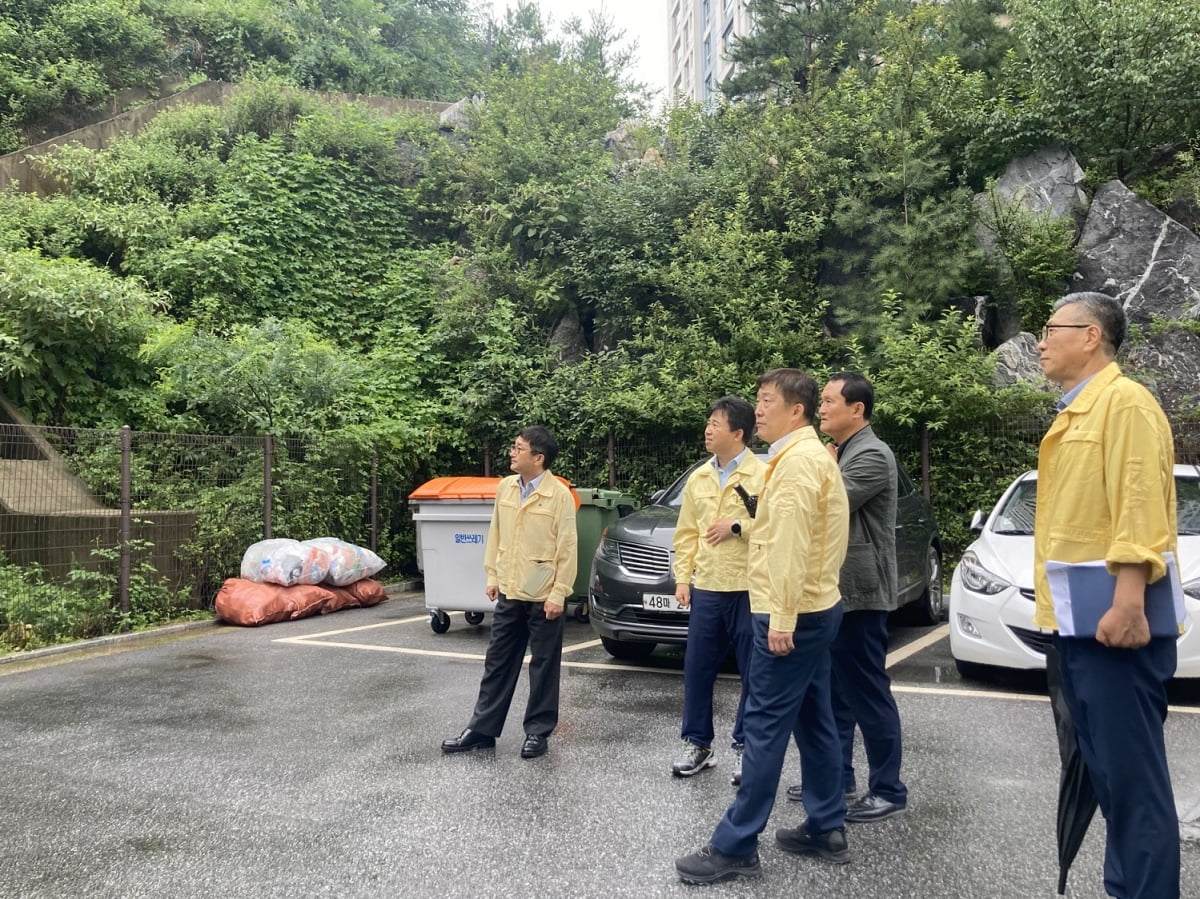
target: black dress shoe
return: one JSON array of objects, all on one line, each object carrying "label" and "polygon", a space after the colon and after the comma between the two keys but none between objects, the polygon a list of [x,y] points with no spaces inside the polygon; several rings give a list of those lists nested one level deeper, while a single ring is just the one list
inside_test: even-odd
[{"label": "black dress shoe", "polygon": [[868,794],[850,805],[845,816],[845,821],[849,823],[869,823],[883,820],[906,810],[906,802],[895,802],[888,800],[873,793]]},{"label": "black dress shoe", "polygon": [[527,759],[538,757],[545,754],[548,749],[548,737],[539,735],[528,734],[526,737],[521,749],[521,757]]},{"label": "black dress shoe", "polygon": [[[803,801],[803,789],[802,784],[795,784],[788,787],[786,791],[786,796],[788,800],[795,801]],[[853,802],[856,795],[856,789],[852,787],[844,792],[844,798],[847,803]]]},{"label": "black dress shoe", "polygon": [[467,728],[456,738],[447,739],[442,742],[441,748],[444,753],[452,753],[468,751],[480,748],[495,748],[495,738],[480,733]]}]

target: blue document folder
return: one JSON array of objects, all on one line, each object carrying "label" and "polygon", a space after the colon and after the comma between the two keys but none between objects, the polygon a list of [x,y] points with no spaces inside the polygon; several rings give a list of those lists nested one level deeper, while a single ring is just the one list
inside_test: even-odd
[{"label": "blue document folder", "polygon": [[[1067,637],[1094,637],[1101,617],[1112,607],[1117,578],[1108,572],[1104,560],[1070,563],[1047,560],[1045,568],[1060,635]],[[1146,587],[1145,612],[1152,637],[1178,636],[1180,627],[1185,619],[1184,599],[1177,563],[1173,554],[1169,552],[1163,554],[1168,569],[1163,577]]]}]

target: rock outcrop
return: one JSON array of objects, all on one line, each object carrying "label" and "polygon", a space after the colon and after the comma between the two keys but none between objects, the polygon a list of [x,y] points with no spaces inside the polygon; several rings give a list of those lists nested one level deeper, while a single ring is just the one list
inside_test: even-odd
[{"label": "rock outcrop", "polygon": [[1200,320],[1200,237],[1135,194],[1119,181],[1110,181],[1101,187],[1094,198],[1078,246],[1081,253],[1072,289],[1099,291],[1114,296],[1124,304],[1131,323],[1147,323],[1156,318],[1166,320]]}]

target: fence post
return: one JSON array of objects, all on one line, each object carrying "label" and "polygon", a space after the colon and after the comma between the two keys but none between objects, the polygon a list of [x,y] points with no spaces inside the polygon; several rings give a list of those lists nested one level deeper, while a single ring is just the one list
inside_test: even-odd
[{"label": "fence post", "polygon": [[[120,498],[120,539],[118,585],[118,599],[121,612],[127,616],[131,610],[130,593],[131,569],[131,427],[126,425],[121,427]],[[127,626],[123,624],[122,631]]]},{"label": "fence post", "polygon": [[263,447],[264,457],[263,500],[263,540],[271,539],[272,535],[272,473],[273,441],[271,433],[265,433]]},{"label": "fence post", "polygon": [[606,453],[607,453],[608,485],[609,489],[615,489],[617,485],[617,479],[615,459],[615,441],[611,430],[608,435]]},{"label": "fence post", "polygon": [[491,443],[490,440],[484,442],[483,477],[491,477],[491,464],[492,458]]},{"label": "fence post", "polygon": [[930,452],[930,436],[927,424],[922,424],[920,437],[921,471],[922,489],[925,500],[930,502],[931,496],[931,475]]},{"label": "fence post", "polygon": [[372,552],[377,552],[378,546],[378,450],[373,448],[371,459],[370,504],[370,536],[369,547]]}]

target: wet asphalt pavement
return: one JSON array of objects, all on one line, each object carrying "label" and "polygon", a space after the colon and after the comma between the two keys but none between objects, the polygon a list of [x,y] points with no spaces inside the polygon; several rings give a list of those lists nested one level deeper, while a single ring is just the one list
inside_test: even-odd
[{"label": "wet asphalt pavement", "polygon": [[[1052,897],[1055,887],[1054,810],[1058,763],[1049,708],[1037,676],[977,684],[958,680],[942,629],[898,629],[893,636],[893,675],[904,725],[909,811],[888,821],[848,828],[853,862],[840,868],[777,850],[772,831],[799,823],[802,809],[782,794],[799,776],[798,758],[789,757],[776,810],[761,843],[763,879],[692,888],[677,881],[672,860],[704,843],[732,797],[728,755],[695,779],[674,779],[669,770],[678,742],[682,654],[661,649],[645,664],[618,663],[607,656],[588,625],[570,620],[566,632],[561,722],[544,759],[519,759],[525,677],[496,750],[444,757],[438,744],[464,727],[474,700],[489,632],[455,614],[448,634],[432,634],[419,593],[371,607],[257,629],[207,627],[0,666],[0,897],[670,897],[1030,897]],[[1177,799],[1184,819],[1183,896],[1200,896],[1200,689],[1177,689],[1166,732]],[[1097,819],[1072,870],[1069,897],[1100,897],[1104,822]],[[717,688],[718,733],[728,732],[737,698],[737,679],[726,675]]]}]

